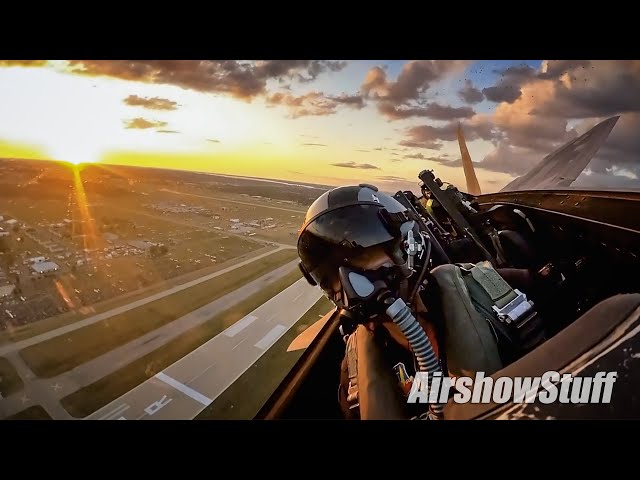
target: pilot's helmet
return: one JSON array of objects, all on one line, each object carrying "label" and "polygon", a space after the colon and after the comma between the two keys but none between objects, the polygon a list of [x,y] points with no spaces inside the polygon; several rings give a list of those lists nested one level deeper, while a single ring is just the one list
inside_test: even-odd
[{"label": "pilot's helmet", "polygon": [[336,187],[321,195],[309,208],[299,233],[297,247],[300,260],[299,266],[308,282],[313,285],[319,285],[327,296],[337,305],[341,307],[340,296],[342,289],[340,284],[338,270],[340,266],[360,267],[376,257],[390,257],[391,262],[383,266],[393,268],[405,268],[407,263],[406,239],[410,230],[418,240],[420,235],[417,225],[408,209],[393,197],[379,191],[377,187],[367,184]]}]

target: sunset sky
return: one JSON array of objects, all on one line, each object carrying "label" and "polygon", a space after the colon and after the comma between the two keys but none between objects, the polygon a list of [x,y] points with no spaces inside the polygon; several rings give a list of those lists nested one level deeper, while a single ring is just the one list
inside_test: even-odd
[{"label": "sunset sky", "polygon": [[283,60],[259,61],[22,61],[0,60],[0,157],[17,157],[154,166],[320,183],[332,185],[366,181],[391,191],[416,185],[419,171],[433,168],[442,179],[465,189],[456,136],[457,123],[461,121],[483,193],[496,191],[540,161],[547,154],[606,117],[622,115],[605,146],[576,183],[587,186],[638,186],[640,171],[640,61],[545,61],[539,60],[489,61],[335,61]]}]

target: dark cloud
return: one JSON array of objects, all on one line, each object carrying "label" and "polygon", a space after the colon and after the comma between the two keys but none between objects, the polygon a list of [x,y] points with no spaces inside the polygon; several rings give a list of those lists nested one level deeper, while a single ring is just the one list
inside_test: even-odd
[{"label": "dark cloud", "polygon": [[345,62],[314,60],[269,60],[256,62],[228,60],[221,61],[203,60],[71,60],[69,64],[69,71],[74,73],[95,76],[105,76],[149,83],[167,84],[207,93],[221,93],[244,99],[250,99],[265,92],[267,81],[271,79],[286,80],[294,79],[308,81],[315,79],[320,74],[327,71],[337,71],[345,67]]},{"label": "dark cloud", "polygon": [[324,61],[314,60],[306,67],[306,71],[307,77],[303,74],[298,74],[297,78],[300,82],[305,83],[310,82],[316,79],[318,75],[326,71],[337,72],[341,70],[346,67],[347,63],[346,61]]},{"label": "dark cloud", "polygon": [[337,113],[337,108],[343,105],[352,108],[360,109],[365,105],[354,100],[354,96],[343,95],[338,97],[328,96],[320,92],[311,92],[297,96],[288,93],[276,92],[266,97],[266,101],[267,105],[272,106],[278,105],[287,107],[290,113],[290,118],[297,118],[307,116],[318,116],[331,115]]},{"label": "dark cloud", "polygon": [[587,69],[591,67],[591,60],[546,60],[546,67],[545,71],[539,73],[537,77],[545,79],[549,78],[554,79],[559,77],[571,71],[579,69]]},{"label": "dark cloud", "polygon": [[[400,145],[413,148],[422,148],[438,150],[442,147],[441,141],[452,141],[457,140],[458,122],[449,122],[441,126],[423,125],[408,128],[406,132],[406,139],[400,142]],[[471,141],[477,139],[481,139],[490,141],[496,139],[498,134],[491,122],[487,117],[476,116],[473,121],[463,124],[463,129],[466,141]]]},{"label": "dark cloud", "polygon": [[177,102],[162,98],[158,97],[148,98],[150,97],[142,97],[135,95],[131,95],[123,100],[124,103],[131,106],[141,106],[141,107],[153,110],[176,110],[178,106]]},{"label": "dark cloud", "polygon": [[510,174],[513,176],[518,176],[523,174],[530,170],[533,166],[543,159],[544,155],[529,149],[516,147],[503,142],[495,149],[485,156],[482,162],[475,163],[475,168],[482,168],[489,171]]},{"label": "dark cloud", "polygon": [[370,153],[371,151],[372,150],[360,149],[356,149],[355,151],[359,152]]},{"label": "dark cloud", "polygon": [[[620,119],[606,142],[575,184],[605,186],[609,177],[611,186],[640,187],[640,82],[640,61],[545,61],[539,71],[523,64],[499,71],[499,81],[483,91],[487,99],[498,102],[492,114],[477,114],[462,122],[467,143],[477,139],[493,142],[495,148],[483,158],[474,158],[476,169],[518,176],[524,174],[555,150],[607,117],[621,115]],[[457,142],[457,122],[449,121],[442,124],[430,124],[414,126],[405,130],[405,136],[399,144],[407,147],[440,150],[445,142]],[[450,159],[442,155],[429,157],[423,153],[408,152],[404,157],[432,161],[448,166],[457,167],[461,165],[461,159]],[[384,78],[373,76],[372,85],[382,88]],[[470,81],[465,81],[465,87],[472,86]],[[574,119],[581,120],[576,126]]]},{"label": "dark cloud", "polygon": [[522,94],[521,88],[524,83],[536,77],[538,71],[527,65],[520,66],[512,66],[503,70],[499,70],[494,73],[500,74],[500,79],[496,85],[482,89],[482,92],[487,100],[498,103],[502,102],[511,103],[515,102]]},{"label": "dark cloud", "polygon": [[377,147],[373,149],[376,151],[381,151],[386,149],[383,147]]},{"label": "dark cloud", "polygon": [[167,126],[167,122],[161,121],[157,121],[149,120],[139,117],[133,119],[123,120],[126,129],[138,129],[161,128]]},{"label": "dark cloud", "polygon": [[477,89],[469,79],[465,79],[465,83],[463,87],[457,92],[459,97],[465,102],[469,104],[475,104],[481,102],[484,98],[484,94],[478,89]]},{"label": "dark cloud", "polygon": [[365,106],[364,96],[357,94],[343,94],[338,96],[328,96],[329,99],[337,103],[349,106],[353,108],[360,109]]},{"label": "dark cloud", "polygon": [[621,174],[625,171],[640,178],[640,113],[628,113],[621,116],[606,142],[602,147],[590,164],[589,168],[596,173]]},{"label": "dark cloud", "polygon": [[396,80],[388,80],[386,71],[380,67],[374,67],[368,71],[361,87],[364,96],[377,102],[379,111],[390,119],[395,120],[415,116],[436,118],[432,115],[446,115],[451,118],[452,111],[443,112],[438,110],[438,106],[432,107],[421,104],[430,87],[436,82],[465,66],[468,62],[464,61],[436,60],[422,60],[406,62]]},{"label": "dark cloud", "polygon": [[482,91],[483,95],[490,101],[498,103],[503,102],[512,103],[519,98],[521,95],[520,85],[506,84],[503,83],[495,86],[484,88]]},{"label": "dark cloud", "polygon": [[347,162],[343,162],[330,164],[333,166],[346,168],[361,169],[380,169],[380,167],[367,163],[358,163],[351,161]]},{"label": "dark cloud", "polygon": [[476,112],[470,107],[453,107],[436,103],[430,103],[424,106],[415,106],[411,107],[401,106],[396,106],[388,102],[384,102],[379,104],[378,108],[380,112],[388,118],[394,120],[415,117],[427,117],[436,120],[449,120],[461,118],[471,118]]},{"label": "dark cloud", "polygon": [[608,172],[602,173],[594,172],[588,169],[579,176],[571,185],[572,188],[591,189],[608,189],[623,190],[627,191],[631,190],[640,191],[640,181],[637,175],[626,171],[614,170],[612,167]]},{"label": "dark cloud", "polygon": [[206,139],[207,142],[215,143],[217,143],[215,144],[220,143],[220,140],[214,139]]},{"label": "dark cloud", "polygon": [[610,116],[622,113],[640,112],[640,60],[600,60],[596,61],[564,61],[559,69],[559,63],[546,62],[546,69],[539,77],[544,78],[553,78],[549,71],[557,73],[562,70],[557,79],[552,80],[554,89],[554,102],[545,102],[532,110],[532,114],[570,118],[585,118],[601,116]]},{"label": "dark cloud", "polygon": [[157,133],[168,134],[177,134],[181,132],[173,130],[157,129],[159,130],[156,130]]},{"label": "dark cloud", "polygon": [[303,143],[300,145],[305,146],[315,146],[326,147],[329,145],[318,143]]},{"label": "dark cloud", "polygon": [[393,176],[377,176],[376,178],[380,180],[387,181],[411,181],[408,179],[403,177]]}]

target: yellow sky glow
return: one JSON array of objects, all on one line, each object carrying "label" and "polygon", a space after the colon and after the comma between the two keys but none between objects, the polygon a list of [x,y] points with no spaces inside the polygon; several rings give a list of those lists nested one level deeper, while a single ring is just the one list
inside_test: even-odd
[{"label": "yellow sky glow", "polygon": [[[220,95],[205,94],[172,86],[127,81],[103,77],[91,77],[64,72],[64,63],[57,62],[56,68],[0,68],[0,157],[35,158],[67,161],[74,164],[96,162],[181,169],[332,184],[365,182],[378,183],[383,178],[395,177],[417,183],[417,173],[426,168],[434,168],[443,180],[465,187],[462,170],[423,160],[401,159],[405,154],[416,151],[399,147],[400,129],[367,109],[343,111],[343,123],[338,124],[335,116],[290,118],[282,107],[267,107],[261,98],[248,102]],[[176,110],[153,110],[125,104],[122,100],[131,95],[163,98],[177,103]],[[490,181],[492,190],[499,188],[512,178],[507,175],[477,171],[480,182]],[[469,142],[472,157],[483,157],[491,145],[480,142]],[[451,158],[458,158],[457,145],[446,145],[441,152],[424,152],[426,157],[441,153],[449,153]],[[346,162],[372,165],[379,168],[361,169],[338,167],[331,164]],[[147,128],[127,128],[128,124],[151,126]]]}]

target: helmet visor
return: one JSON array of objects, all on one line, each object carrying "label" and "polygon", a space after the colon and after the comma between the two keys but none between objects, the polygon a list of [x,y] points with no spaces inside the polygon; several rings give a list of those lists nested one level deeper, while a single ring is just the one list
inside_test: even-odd
[{"label": "helmet visor", "polygon": [[310,223],[301,234],[298,241],[298,253],[309,273],[324,290],[334,290],[337,279],[337,271],[339,266],[347,264],[354,258],[361,258],[365,254],[365,249],[378,245],[386,249],[401,241],[401,238],[396,238],[385,226],[378,215],[381,207],[374,205],[356,205],[337,209],[320,216]]}]

